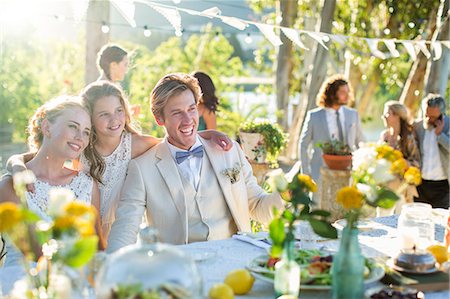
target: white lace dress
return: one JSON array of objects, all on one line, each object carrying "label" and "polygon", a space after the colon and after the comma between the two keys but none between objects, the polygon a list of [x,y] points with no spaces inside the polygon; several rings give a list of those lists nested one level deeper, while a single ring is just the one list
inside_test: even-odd
[{"label": "white lace dress", "polygon": [[[26,198],[29,209],[37,214],[42,220],[50,221],[51,219],[47,212],[49,204],[49,191],[53,188],[63,188],[70,189],[75,195],[76,200],[87,203],[91,203],[92,190],[93,186],[93,180],[90,176],[83,172],[79,172],[68,185],[50,185],[49,183],[41,181],[38,178],[35,183],[35,193],[27,192],[26,194]],[[6,249],[7,253],[4,266],[13,266],[21,263],[22,255],[9,241],[6,244]]]},{"label": "white lace dress", "polygon": [[[102,177],[102,183],[104,184],[99,183],[100,199],[100,213],[101,215],[102,231],[106,241],[111,227],[111,226],[115,218],[115,213],[120,195],[120,192],[126,176],[128,165],[131,159],[132,134],[128,132],[124,132],[121,137],[121,142],[113,152],[108,156],[103,157],[106,165],[104,173]],[[80,160],[82,165],[86,165],[86,170],[89,170],[90,163],[83,155]]]}]

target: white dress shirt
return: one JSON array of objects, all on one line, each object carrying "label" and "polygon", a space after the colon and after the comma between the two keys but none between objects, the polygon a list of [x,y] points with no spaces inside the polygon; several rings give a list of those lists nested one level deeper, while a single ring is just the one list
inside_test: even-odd
[{"label": "white dress shirt", "polygon": [[[326,112],[326,116],[328,128],[330,136],[331,139],[335,139],[338,140],[339,138],[339,133],[337,124],[337,120],[336,110],[332,108],[325,108]],[[344,110],[341,105],[341,107],[337,110],[338,111],[342,129],[343,137],[343,142],[346,143],[345,121]]]},{"label": "white dress shirt", "polygon": [[[185,160],[179,164],[177,163],[176,158],[176,152],[180,151],[184,152],[188,152],[188,150],[184,150],[177,147],[169,143],[167,139],[166,139],[169,149],[174,160],[181,175],[186,179],[194,186],[195,190],[198,190],[198,187],[200,179],[200,173],[202,166],[202,162],[203,158],[192,156],[190,156]],[[189,149],[192,150],[202,145],[201,141],[199,139],[197,135],[196,143]]]},{"label": "white dress shirt", "polygon": [[431,180],[436,181],[448,179],[443,170],[442,163],[440,157],[438,145],[437,136],[434,129],[429,130],[425,130],[424,140],[423,142],[424,146],[422,156],[423,161],[422,168],[422,178],[426,180]]}]

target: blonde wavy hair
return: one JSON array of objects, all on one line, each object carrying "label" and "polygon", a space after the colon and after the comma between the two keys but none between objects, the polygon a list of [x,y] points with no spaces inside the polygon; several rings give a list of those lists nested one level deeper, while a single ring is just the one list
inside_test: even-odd
[{"label": "blonde wavy hair", "polygon": [[[97,102],[103,98],[110,96],[113,96],[118,98],[125,112],[125,120],[124,131],[136,134],[140,133],[138,126],[132,121],[129,103],[121,88],[117,85],[108,81],[102,80],[90,84],[85,87],[80,94],[83,104],[87,107],[92,119],[94,107]],[[93,126],[90,137],[90,143],[84,153],[86,157],[91,163],[90,170],[91,176],[95,176],[100,183],[102,183],[101,178],[106,168],[106,164],[103,158],[94,147],[97,141],[97,136],[95,126]]]},{"label": "blonde wavy hair", "polygon": [[42,145],[44,135],[42,131],[42,124],[45,119],[51,123],[65,111],[68,109],[76,108],[80,108],[84,110],[88,113],[90,112],[87,109],[83,104],[80,97],[65,95],[52,99],[41,106],[36,111],[29,121],[27,131],[29,135],[28,140],[28,146],[30,151],[35,153],[39,150]]}]

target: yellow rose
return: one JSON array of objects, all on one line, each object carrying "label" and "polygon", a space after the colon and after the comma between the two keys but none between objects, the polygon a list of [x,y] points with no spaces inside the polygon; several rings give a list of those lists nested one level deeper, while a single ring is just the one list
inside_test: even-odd
[{"label": "yellow rose", "polygon": [[57,217],[54,221],[54,228],[56,229],[63,230],[72,228],[76,228],[77,217],[70,215],[63,215],[65,216]]},{"label": "yellow rose", "polygon": [[76,227],[77,229],[83,238],[84,237],[91,236],[96,234],[95,228],[94,227],[94,223],[90,221],[88,221],[84,219],[79,218],[78,220],[77,218]]},{"label": "yellow rose", "polygon": [[358,209],[362,207],[364,200],[363,202],[363,197],[362,193],[358,191],[355,187],[342,187],[337,193],[336,202],[348,210],[353,209]]},{"label": "yellow rose", "polygon": [[5,202],[0,204],[0,232],[5,232],[11,229],[17,224],[21,222],[22,218],[22,213],[17,204],[10,202]]},{"label": "yellow rose", "polygon": [[404,177],[404,178],[408,184],[416,185],[416,186],[420,185],[422,180],[420,170],[416,167],[409,167],[407,171],[405,172]]},{"label": "yellow rose", "polygon": [[64,208],[65,212],[70,215],[75,216],[83,216],[86,214],[92,214],[93,212],[93,208],[91,205],[78,201],[72,201],[67,204]]},{"label": "yellow rose", "polygon": [[298,177],[299,182],[305,186],[309,191],[313,192],[317,192],[317,185],[311,177],[307,175],[303,174],[300,174],[296,177]]},{"label": "yellow rose", "polygon": [[376,147],[377,157],[377,159],[381,159],[383,158],[391,162],[397,161],[399,159],[403,158],[403,154],[399,150],[395,150],[390,146],[386,144]]},{"label": "yellow rose", "polygon": [[398,174],[402,177],[408,168],[408,164],[406,160],[402,158],[401,158],[392,163],[390,170],[392,174]]}]

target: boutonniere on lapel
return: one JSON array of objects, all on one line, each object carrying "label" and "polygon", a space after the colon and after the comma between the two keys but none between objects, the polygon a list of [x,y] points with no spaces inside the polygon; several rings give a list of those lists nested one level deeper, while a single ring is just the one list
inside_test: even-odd
[{"label": "boutonniere on lapel", "polygon": [[222,174],[229,178],[231,183],[233,184],[239,181],[240,179],[240,172],[242,167],[243,166],[238,163],[236,163],[234,167],[228,168],[226,168],[223,172],[222,170]]}]

